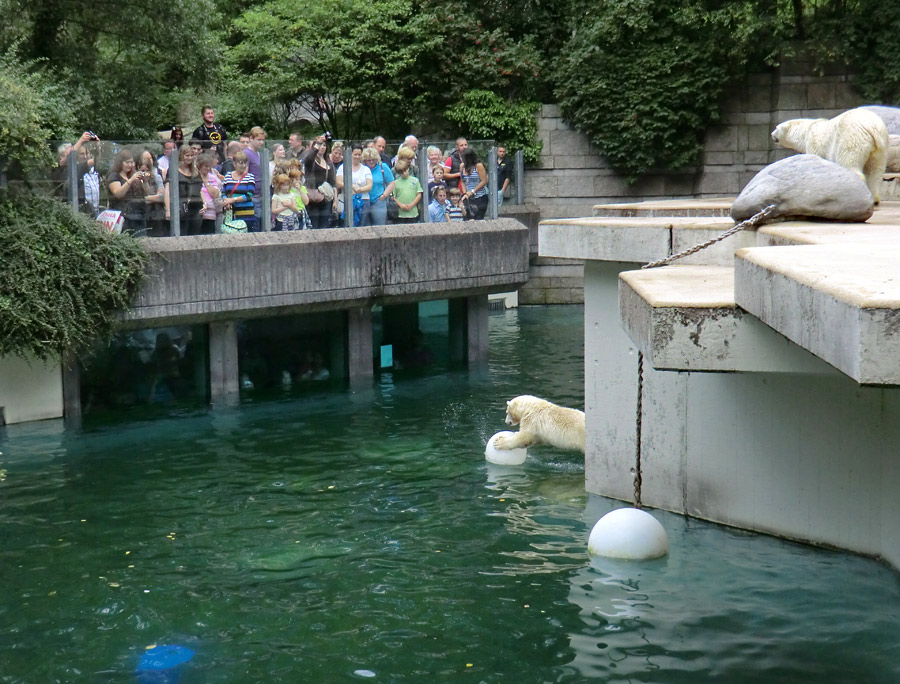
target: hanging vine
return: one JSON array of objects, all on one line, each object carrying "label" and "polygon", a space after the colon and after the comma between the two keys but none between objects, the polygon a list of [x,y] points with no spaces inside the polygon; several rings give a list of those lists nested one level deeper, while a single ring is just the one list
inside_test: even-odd
[{"label": "hanging vine", "polygon": [[84,350],[96,340],[108,337],[114,329],[118,313],[128,307],[145,274],[147,256],[139,242],[129,236],[110,234],[88,217],[76,213],[67,205],[45,194],[4,192],[0,190],[0,356],[11,355],[46,360],[60,357],[63,352]]}]

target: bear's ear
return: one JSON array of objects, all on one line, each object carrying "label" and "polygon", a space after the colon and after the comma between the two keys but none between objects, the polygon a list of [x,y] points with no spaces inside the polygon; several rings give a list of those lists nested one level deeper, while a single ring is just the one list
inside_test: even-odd
[{"label": "bear's ear", "polygon": [[509,399],[506,403],[507,407],[511,406],[512,401],[510,400]]}]

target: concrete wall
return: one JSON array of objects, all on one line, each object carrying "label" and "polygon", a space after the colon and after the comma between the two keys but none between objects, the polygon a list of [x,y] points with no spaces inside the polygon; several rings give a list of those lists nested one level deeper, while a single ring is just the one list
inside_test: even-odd
[{"label": "concrete wall", "polygon": [[787,150],[776,150],[770,140],[770,132],[782,120],[810,116],[831,116],[862,103],[848,75],[839,73],[813,77],[811,64],[796,58],[770,73],[755,75],[729,95],[723,106],[723,119],[707,131],[700,166],[682,171],[652,174],[629,186],[584,135],[569,128],[556,105],[545,105],[539,115],[539,135],[544,144],[539,168],[527,168],[525,180],[526,201],[538,205],[543,219],[590,216],[594,204],[685,197],[734,196],[764,166],[789,154]]},{"label": "concrete wall", "polygon": [[59,363],[28,362],[17,357],[0,357],[0,425],[34,420],[61,417],[63,408],[62,385],[62,371]]},{"label": "concrete wall", "polygon": [[[816,358],[817,367],[799,372],[771,373],[720,373],[657,371],[644,362],[641,422],[643,502],[646,506],[661,508],[739,527],[882,557],[898,568],[900,562],[900,387],[863,387]],[[635,268],[638,264],[588,261],[585,267],[585,404],[587,419],[586,490],[626,501],[633,501],[637,436],[638,349],[620,326],[618,272]]]},{"label": "concrete wall", "polygon": [[371,227],[367,229],[342,229],[153,239],[146,242],[155,263],[154,274],[145,285],[124,320],[129,327],[147,327],[351,308],[398,302],[448,298],[514,290],[528,278],[528,229],[513,219],[452,224],[421,224]]}]

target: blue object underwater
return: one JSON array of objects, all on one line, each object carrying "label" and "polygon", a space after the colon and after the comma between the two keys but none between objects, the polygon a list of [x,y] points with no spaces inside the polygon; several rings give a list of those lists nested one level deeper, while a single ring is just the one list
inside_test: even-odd
[{"label": "blue object underwater", "polygon": [[147,649],[142,655],[136,671],[139,684],[177,684],[180,677],[175,668],[193,659],[194,653],[191,649],[177,645],[161,645]]}]

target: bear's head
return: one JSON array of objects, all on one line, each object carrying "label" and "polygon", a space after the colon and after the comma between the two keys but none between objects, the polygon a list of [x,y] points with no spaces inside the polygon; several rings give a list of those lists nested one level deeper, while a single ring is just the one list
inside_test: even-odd
[{"label": "bear's head", "polygon": [[511,400],[507,401],[507,412],[505,421],[507,425],[518,425],[524,417],[541,405],[546,404],[542,399],[529,395],[521,395]]},{"label": "bear's head", "polygon": [[785,126],[787,122],[783,122],[774,129],[771,134],[772,141],[777,144],[781,144],[785,137]]},{"label": "bear's head", "polygon": [[507,409],[506,412],[505,425],[517,425],[520,421],[520,417],[515,413],[514,402],[516,400],[511,400],[506,402]]}]

